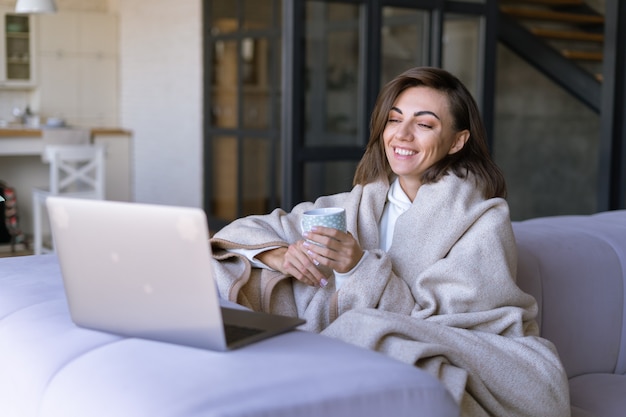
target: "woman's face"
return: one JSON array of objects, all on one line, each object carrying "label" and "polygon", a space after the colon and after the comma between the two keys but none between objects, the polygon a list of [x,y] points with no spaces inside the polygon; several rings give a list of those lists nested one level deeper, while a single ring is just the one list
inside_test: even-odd
[{"label": "woman's face", "polygon": [[429,87],[409,87],[399,95],[389,113],[387,122],[383,132],[383,139],[386,156],[392,170],[399,178],[400,184],[412,202],[421,184],[421,175],[430,167],[447,155],[459,151],[469,137],[469,131],[465,130],[456,133],[453,128],[454,121],[450,112],[447,98],[445,94]]}]

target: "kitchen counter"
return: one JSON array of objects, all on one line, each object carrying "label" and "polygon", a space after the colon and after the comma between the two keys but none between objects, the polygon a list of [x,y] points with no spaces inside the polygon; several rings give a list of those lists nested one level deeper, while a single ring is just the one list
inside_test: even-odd
[{"label": "kitchen counter", "polygon": [[[32,230],[32,202],[31,193],[34,186],[42,187],[49,183],[49,166],[40,159],[44,149],[43,129],[37,129],[10,126],[0,129],[0,178],[15,188],[19,200],[18,209],[20,220],[20,226],[25,233],[30,234]],[[108,200],[129,201],[133,200],[132,183],[132,132],[121,128],[91,128],[91,141],[106,146],[105,170],[106,174],[105,196]]]},{"label": "kitchen counter", "polygon": [[4,128],[0,128],[0,138],[9,137],[41,137],[41,129],[23,128],[17,128],[8,127]]},{"label": "kitchen counter", "polygon": [[[6,127],[4,128],[0,128],[0,138],[11,137],[41,137],[43,128],[37,128],[37,129],[25,127]],[[132,133],[127,130],[119,128],[111,128],[100,127],[96,128],[91,128],[92,135],[129,135]],[[55,129],[50,127],[49,129]]]},{"label": "kitchen counter", "polygon": [[[42,128],[37,129],[17,126],[11,127],[0,128],[0,156],[17,156],[38,155],[42,154],[44,145],[42,137]],[[114,137],[126,138],[132,135],[131,131],[119,128],[108,128],[99,127],[95,128],[91,128],[91,133],[92,141],[96,141],[98,137],[107,137],[116,138]],[[55,129],[51,127],[49,129]]]}]

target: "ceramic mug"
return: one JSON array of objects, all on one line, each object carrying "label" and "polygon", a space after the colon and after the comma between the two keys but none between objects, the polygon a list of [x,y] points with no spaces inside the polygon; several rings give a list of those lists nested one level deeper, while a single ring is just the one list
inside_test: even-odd
[{"label": "ceramic mug", "polygon": [[346,214],[345,209],[336,207],[331,207],[327,208],[321,208],[305,211],[301,220],[301,226],[302,232],[310,231],[313,226],[322,226],[337,229],[346,233]]}]

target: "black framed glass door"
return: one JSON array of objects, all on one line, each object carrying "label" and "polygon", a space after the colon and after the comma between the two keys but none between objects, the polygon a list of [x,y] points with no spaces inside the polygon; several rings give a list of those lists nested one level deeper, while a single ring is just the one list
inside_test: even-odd
[{"label": "black framed glass door", "polygon": [[489,18],[484,18],[497,6],[480,1],[405,0],[204,0],[205,36],[205,88],[204,199],[210,225],[213,230],[241,216],[266,213],[279,206],[288,210],[299,202],[351,189],[354,171],[362,155],[369,136],[369,117],[380,87],[403,70],[418,65],[442,66],[458,73],[478,97],[490,97],[489,80],[493,75],[487,62],[494,59],[485,53],[489,36]]},{"label": "black framed glass door", "polygon": [[[281,138],[283,176],[282,183],[283,205],[287,210],[302,201],[310,201],[320,196],[351,190],[353,175],[369,137],[369,116],[380,87],[400,72],[414,66],[425,65],[466,69],[463,81],[472,87],[477,95],[483,96],[487,84],[482,77],[494,75],[486,70],[484,49],[487,29],[485,15],[489,6],[482,2],[452,2],[440,0],[295,0],[283,3],[283,78],[283,104]],[[460,49],[455,47],[461,37],[474,48],[467,51],[474,54],[460,65],[455,57]],[[446,35],[453,41],[445,45]]]},{"label": "black framed glass door", "polygon": [[211,229],[216,230],[225,224],[241,216],[264,213],[280,205],[279,179],[280,175],[280,121],[281,77],[280,73],[281,45],[282,0],[207,0],[204,4],[205,73],[204,86],[205,91],[204,150],[205,167],[204,178],[204,205],[207,212]]}]

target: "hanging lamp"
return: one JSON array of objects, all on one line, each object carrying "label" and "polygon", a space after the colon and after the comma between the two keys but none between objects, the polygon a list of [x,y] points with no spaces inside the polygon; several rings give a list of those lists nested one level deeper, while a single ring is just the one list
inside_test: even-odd
[{"label": "hanging lamp", "polygon": [[53,0],[17,0],[15,12],[21,14],[35,14],[54,13],[57,11],[55,1]]}]

